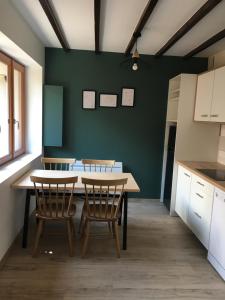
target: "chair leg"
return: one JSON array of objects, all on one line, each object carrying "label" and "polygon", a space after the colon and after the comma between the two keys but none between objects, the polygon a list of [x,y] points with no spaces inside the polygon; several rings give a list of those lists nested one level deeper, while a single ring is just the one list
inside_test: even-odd
[{"label": "chair leg", "polygon": [[73,243],[72,232],[71,221],[69,218],[67,221],[68,240],[69,244],[69,255],[72,256],[74,255],[74,250]]},{"label": "chair leg", "polygon": [[113,223],[112,224],[112,234],[115,239],[115,227]]},{"label": "chair leg", "polygon": [[34,245],[33,250],[32,256],[35,257],[37,256],[37,252],[39,244],[40,237],[42,232],[43,226],[43,220],[41,219],[39,219],[39,222],[38,222],[36,234],[35,241]]},{"label": "chair leg", "polygon": [[43,237],[43,235],[45,227],[45,220],[43,220],[41,233],[41,237]]},{"label": "chair leg", "polygon": [[113,222],[113,225],[115,233],[115,241],[116,247],[117,257],[120,258],[120,243],[119,239],[118,226],[116,222]]},{"label": "chair leg", "polygon": [[72,235],[74,239],[76,237],[75,226],[73,218],[71,218],[70,221],[71,222],[72,234]]},{"label": "chair leg", "polygon": [[85,220],[84,229],[84,240],[82,250],[82,257],[83,259],[86,253],[88,243],[89,237],[90,226],[90,222],[87,220]]},{"label": "chair leg", "polygon": [[82,232],[84,220],[84,217],[83,208],[82,211],[80,222],[79,225],[78,233],[82,235]]},{"label": "chair leg", "polygon": [[110,233],[112,233],[111,226],[111,224],[109,220],[108,223],[108,228]]}]

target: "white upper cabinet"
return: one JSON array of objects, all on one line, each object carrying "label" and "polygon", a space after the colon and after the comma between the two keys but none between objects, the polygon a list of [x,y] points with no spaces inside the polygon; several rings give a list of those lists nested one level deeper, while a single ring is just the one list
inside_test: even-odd
[{"label": "white upper cabinet", "polygon": [[215,70],[214,82],[213,89],[213,98],[211,109],[211,119],[212,121],[221,122],[225,122],[225,67],[223,67]]},{"label": "white upper cabinet", "polygon": [[196,121],[203,121],[218,122],[222,123],[225,122],[225,67],[222,67],[215,70],[202,74],[198,76],[197,86],[196,99],[194,119]]},{"label": "white upper cabinet", "polygon": [[195,111],[195,115],[194,119],[197,121],[210,121],[211,107],[213,92],[214,71],[211,71],[198,76],[197,84],[196,101]]}]

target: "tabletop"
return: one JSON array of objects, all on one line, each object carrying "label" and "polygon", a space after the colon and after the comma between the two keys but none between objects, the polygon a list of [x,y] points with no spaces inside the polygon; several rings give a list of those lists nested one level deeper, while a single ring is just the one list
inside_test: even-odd
[{"label": "tabletop", "polygon": [[118,173],[96,172],[73,171],[44,170],[37,169],[35,169],[37,170],[32,170],[28,172],[21,177],[15,182],[12,184],[12,188],[17,189],[34,189],[34,186],[30,179],[30,176],[36,176],[50,178],[63,178],[75,176],[78,176],[78,181],[75,186],[75,190],[80,191],[84,191],[84,186],[81,182],[81,177],[89,178],[105,180],[110,179],[110,180],[115,179],[127,178],[128,179],[127,183],[124,187],[124,192],[140,192],[140,189],[134,178],[131,173]]}]

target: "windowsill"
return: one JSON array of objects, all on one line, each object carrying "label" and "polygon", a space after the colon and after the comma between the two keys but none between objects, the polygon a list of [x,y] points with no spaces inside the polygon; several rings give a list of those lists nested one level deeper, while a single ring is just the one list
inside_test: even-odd
[{"label": "windowsill", "polygon": [[7,180],[9,178],[14,175],[18,172],[23,168],[40,156],[41,156],[41,152],[40,154],[25,154],[6,164],[0,167],[0,184]]}]

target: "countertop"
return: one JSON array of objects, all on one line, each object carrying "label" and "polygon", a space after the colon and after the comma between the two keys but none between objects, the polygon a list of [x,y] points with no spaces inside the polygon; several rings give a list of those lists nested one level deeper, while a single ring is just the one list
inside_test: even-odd
[{"label": "countertop", "polygon": [[193,173],[200,177],[206,181],[210,183],[216,187],[224,191],[225,191],[225,181],[217,181],[209,177],[197,170],[198,169],[216,169],[225,170],[225,165],[216,162],[212,162],[194,161],[177,161],[177,164],[182,166],[189,170]]}]

